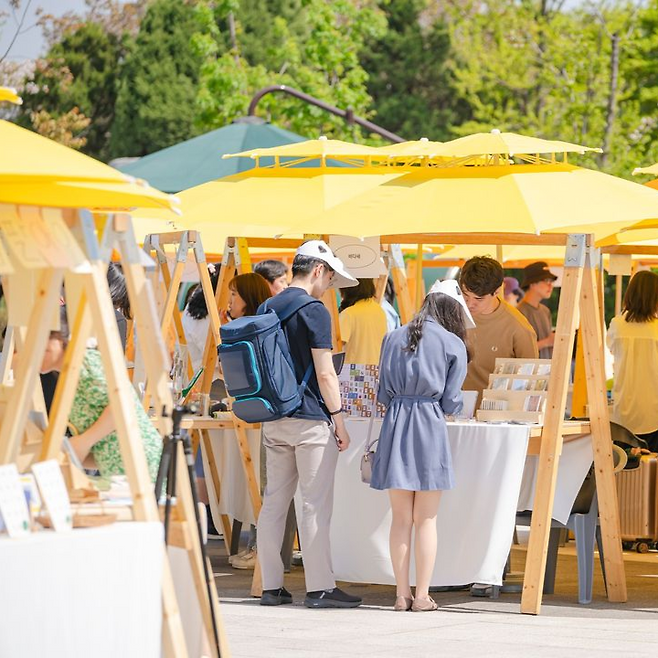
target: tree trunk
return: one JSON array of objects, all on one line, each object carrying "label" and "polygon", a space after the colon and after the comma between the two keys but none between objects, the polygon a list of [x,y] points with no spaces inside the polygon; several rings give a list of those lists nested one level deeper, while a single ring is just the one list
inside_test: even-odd
[{"label": "tree trunk", "polygon": [[603,152],[600,157],[600,164],[603,169],[608,163],[609,150],[611,145],[617,106],[617,97],[619,66],[619,37],[618,33],[614,33],[611,37],[610,76],[609,96],[608,97],[605,128],[603,146]]}]

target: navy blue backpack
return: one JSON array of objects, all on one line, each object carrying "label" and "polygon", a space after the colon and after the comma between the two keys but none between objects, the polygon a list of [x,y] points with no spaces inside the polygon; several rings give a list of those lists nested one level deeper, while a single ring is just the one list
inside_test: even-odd
[{"label": "navy blue backpack", "polygon": [[282,325],[300,309],[310,304],[322,302],[307,294],[295,296],[288,306],[277,313],[267,308],[267,302],[263,303],[255,316],[247,316],[231,321],[220,328],[221,344],[217,347],[227,391],[234,399],[232,410],[237,417],[249,423],[269,422],[290,416],[301,406],[306,387],[313,371],[312,361],[304,374],[302,383],[298,384],[286,336]]}]

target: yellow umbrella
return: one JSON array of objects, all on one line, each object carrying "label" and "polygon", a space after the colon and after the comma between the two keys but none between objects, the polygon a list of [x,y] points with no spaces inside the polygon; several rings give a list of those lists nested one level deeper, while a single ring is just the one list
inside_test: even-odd
[{"label": "yellow umbrella", "polygon": [[175,208],[175,198],[159,191],[83,154],[6,121],[0,121],[0,143],[3,149],[0,159],[0,203],[52,207],[80,207],[92,209],[127,209],[137,206]]},{"label": "yellow umbrella", "polygon": [[300,228],[295,234],[300,236],[307,232],[303,225],[306,219],[347,201],[373,187],[393,180],[402,174],[391,169],[331,168],[267,168],[252,170],[194,187],[179,194],[182,216],[176,220],[170,212],[146,210],[137,211],[133,214],[139,234],[141,219],[163,219],[173,221],[176,230],[200,230],[205,249],[218,253],[223,251],[226,237],[273,237],[284,232],[293,224],[299,224]]},{"label": "yellow umbrella", "polygon": [[441,146],[442,142],[431,141],[426,138],[422,138],[419,140],[402,142],[378,148],[378,152],[387,156],[408,157],[418,157],[425,155]]},{"label": "yellow umbrella", "polygon": [[564,141],[546,140],[512,133],[493,130],[489,133],[478,133],[453,140],[437,146],[427,147],[434,155],[453,158],[461,158],[479,155],[527,155],[565,153],[573,152],[581,154],[588,151],[601,152],[600,148],[592,148]]},{"label": "yellow umbrella", "polygon": [[0,102],[4,101],[19,105],[22,105],[22,100],[17,94],[16,90],[12,88],[6,87],[0,87]]},{"label": "yellow umbrella", "polygon": [[293,157],[309,159],[326,158],[364,158],[370,156],[375,156],[379,154],[378,148],[346,142],[339,140],[330,140],[323,136],[316,140],[311,140],[267,148],[258,148],[234,154],[224,154],[223,159],[235,157],[249,157],[255,159],[262,157]]},{"label": "yellow umbrella", "polygon": [[[641,185],[595,171],[563,163],[554,164],[486,166],[474,167],[417,168],[303,222],[304,230],[311,233],[331,232],[337,234],[365,236],[371,235],[458,232],[502,232],[536,234],[542,232],[595,232],[602,236],[618,231],[626,225],[645,219],[658,220],[658,197],[655,192]],[[294,225],[289,231],[299,230],[300,225]]]}]

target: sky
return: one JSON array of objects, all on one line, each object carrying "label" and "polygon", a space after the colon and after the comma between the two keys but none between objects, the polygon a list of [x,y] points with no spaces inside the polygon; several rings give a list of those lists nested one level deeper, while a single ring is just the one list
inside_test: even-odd
[{"label": "sky", "polygon": [[[15,61],[31,60],[43,54],[44,43],[40,28],[35,26],[36,18],[35,12],[40,6],[46,14],[61,15],[69,11],[82,12],[85,8],[85,0],[32,0],[28,8],[23,28],[31,28],[18,36],[9,54],[8,59]],[[13,18],[9,16],[4,26],[0,26],[0,57],[4,54],[15,32],[15,24]],[[8,0],[0,0],[0,12],[8,11],[9,4]],[[21,13],[28,4],[28,0],[22,0]]]}]

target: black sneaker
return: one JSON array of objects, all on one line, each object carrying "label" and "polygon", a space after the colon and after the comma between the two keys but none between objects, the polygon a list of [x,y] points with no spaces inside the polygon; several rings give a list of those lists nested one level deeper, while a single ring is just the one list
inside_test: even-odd
[{"label": "black sneaker", "polygon": [[263,590],[260,601],[260,605],[267,606],[274,606],[293,603],[293,599],[291,594],[283,587],[282,588],[270,590]]},{"label": "black sneaker", "polygon": [[305,606],[311,608],[354,608],[362,604],[362,598],[350,595],[336,587],[330,590],[321,590],[307,593],[304,603]]}]

